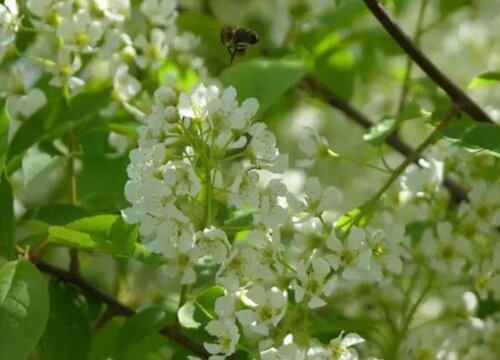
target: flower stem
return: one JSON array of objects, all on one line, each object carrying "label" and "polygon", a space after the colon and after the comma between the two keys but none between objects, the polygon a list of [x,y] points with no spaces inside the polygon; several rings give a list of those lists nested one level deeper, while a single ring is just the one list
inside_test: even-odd
[{"label": "flower stem", "polygon": [[388,173],[390,172],[387,170],[371,164],[366,163],[361,160],[336,153],[333,151],[329,149],[328,152],[329,157],[334,158],[332,159],[337,159],[349,161],[357,164],[371,168],[381,172]]}]

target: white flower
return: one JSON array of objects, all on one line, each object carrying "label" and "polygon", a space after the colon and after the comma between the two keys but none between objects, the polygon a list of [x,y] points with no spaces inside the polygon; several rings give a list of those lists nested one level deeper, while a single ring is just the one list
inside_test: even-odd
[{"label": "white flower", "polygon": [[157,69],[162,64],[168,53],[168,38],[163,29],[153,28],[149,35],[149,40],[144,34],[140,34],[134,41],[134,44],[139,51],[139,53],[136,58],[136,62],[139,67],[143,69],[150,67],[153,69]]},{"label": "white flower", "polygon": [[492,292],[495,299],[500,299],[500,246],[496,245],[492,252],[491,258],[486,259],[473,266],[470,271],[473,279],[475,289],[481,299],[486,299]]},{"label": "white flower", "polygon": [[493,227],[500,227],[500,180],[497,180],[493,183],[489,183],[483,180],[480,180],[472,182],[472,187],[468,194],[469,202],[464,202],[460,204],[459,213],[462,219],[471,224],[474,228],[478,229],[482,232],[491,233]]},{"label": "white flower", "polygon": [[168,254],[168,260],[166,265],[162,266],[163,273],[168,277],[172,278],[180,275],[181,284],[193,284],[196,280],[196,272],[194,271],[195,259],[193,255],[192,250],[189,246],[184,245],[184,249],[180,242],[180,246],[178,246],[172,251]]},{"label": "white flower", "polygon": [[276,139],[273,133],[266,129],[265,123],[258,123],[253,125],[249,132],[252,136],[252,138],[247,149],[249,157],[252,163],[261,168],[268,168],[274,165],[278,158],[279,152],[276,146]]},{"label": "white flower", "polygon": [[103,36],[103,43],[98,52],[100,58],[110,62],[109,67],[109,76],[113,77],[120,66],[134,64],[137,54],[136,50],[133,45],[133,41],[127,33],[124,33],[118,29],[108,29]]},{"label": "white flower", "polygon": [[171,189],[172,193],[176,196],[182,196],[188,194],[195,197],[201,188],[201,185],[191,165],[183,161],[169,161],[162,170],[162,174],[165,185]]},{"label": "white flower", "polygon": [[103,31],[101,23],[91,18],[90,14],[85,9],[81,9],[76,13],[72,17],[61,22],[57,29],[56,34],[64,40],[65,47],[66,46],[73,51],[90,52],[94,51],[96,46],[102,35]]},{"label": "white flower", "polygon": [[377,218],[382,219],[383,224],[383,228],[376,228],[367,239],[367,243],[371,250],[371,255],[370,274],[376,281],[381,281],[383,277],[383,272],[386,268],[390,273],[399,274],[403,271],[403,263],[401,257],[403,252],[401,244],[405,235],[405,229],[404,225],[397,223],[392,215],[388,212],[380,213]]},{"label": "white flower", "polygon": [[280,239],[280,232],[276,230],[270,234],[270,230],[254,229],[248,235],[247,240],[254,250],[259,253],[259,258],[264,266],[275,269],[278,274],[283,273],[283,265],[280,263],[279,258],[280,254],[284,251],[284,247]]},{"label": "white flower", "polygon": [[48,69],[55,74],[49,84],[60,87],[64,84],[68,85],[70,91],[73,93],[77,92],[84,84],[83,80],[75,76],[76,72],[81,69],[81,60],[79,56],[75,54],[66,46],[62,46],[59,50],[56,63],[54,67]]},{"label": "white flower", "polygon": [[319,135],[316,131],[309,128],[305,128],[304,130],[308,130],[307,134],[298,141],[298,145],[299,149],[307,155],[307,159],[297,160],[297,166],[306,168],[310,167],[314,164],[317,159],[325,158],[328,154],[329,148],[329,144],[325,137]]},{"label": "white flower", "polygon": [[233,320],[224,317],[223,319],[213,320],[208,323],[205,329],[208,333],[216,338],[216,343],[204,343],[205,349],[211,354],[220,356],[210,356],[209,360],[217,360],[222,359],[234,353],[240,336],[238,329]]},{"label": "white flower", "polygon": [[215,302],[214,309],[215,312],[219,318],[227,318],[234,319],[235,311],[236,294],[228,293],[226,289],[226,294],[222,296],[217,298]]},{"label": "white flower", "polygon": [[218,87],[212,85],[208,87],[202,84],[199,84],[192,90],[190,94],[181,93],[179,97],[178,106],[179,115],[181,118],[196,119],[206,119],[209,117],[211,108],[210,108],[209,104],[217,99],[219,92]]},{"label": "white flower", "polygon": [[129,144],[129,140],[128,136],[112,131],[109,134],[108,139],[108,143],[111,147],[115,149],[117,153],[121,155],[125,155],[130,143]]},{"label": "white flower", "polygon": [[17,64],[11,68],[8,74],[0,74],[0,96],[3,96],[7,98],[7,102],[9,114],[13,119],[17,119],[20,114],[23,118],[28,118],[46,104],[46,97],[43,91],[33,86],[33,83],[36,81],[37,75],[32,73],[28,69],[28,67],[21,64]]},{"label": "white flower", "polygon": [[93,4],[96,8],[109,22],[116,23],[122,23],[129,14],[130,10],[130,0],[92,0]]},{"label": "white flower", "polygon": [[133,98],[140,92],[142,85],[136,78],[129,74],[127,65],[121,65],[117,70],[114,76],[113,81],[113,98],[118,101],[125,103],[129,102]]},{"label": "white flower", "polygon": [[223,230],[212,227],[208,229],[205,229],[201,232],[196,232],[196,243],[194,251],[195,255],[196,253],[197,258],[201,258],[207,256],[211,258],[214,262],[219,264],[223,262],[227,258],[230,246],[227,236]]},{"label": "white flower", "polygon": [[277,349],[273,347],[260,352],[260,356],[262,360],[302,360],[306,359],[304,350],[300,349],[294,342],[292,334],[288,334],[283,341],[283,345]]},{"label": "white flower", "polygon": [[236,313],[236,316],[242,325],[249,326],[249,329],[257,333],[264,335],[268,335],[270,324],[275,328],[283,317],[286,310],[287,302],[287,292],[274,287],[268,290],[264,289],[261,285],[254,285],[242,298],[243,302],[252,309],[241,310]]},{"label": "white flower", "polygon": [[421,250],[427,255],[430,266],[434,268],[438,272],[450,274],[455,276],[459,274],[461,269],[466,263],[466,258],[472,249],[470,244],[465,237],[455,232],[451,223],[447,222],[441,222],[437,224],[435,237],[433,230],[429,228],[425,230],[420,241]]},{"label": "white flower", "polygon": [[272,179],[265,188],[259,191],[260,211],[255,217],[256,221],[259,221],[268,227],[272,228],[276,228],[284,223],[287,217],[287,212],[283,205],[280,202],[280,198],[284,199],[288,192],[286,186],[278,179]]},{"label": "white flower", "polygon": [[297,279],[291,284],[295,292],[295,302],[301,302],[306,298],[308,301],[308,307],[312,309],[324,306],[326,302],[323,297],[325,296],[329,296],[333,291],[336,279],[333,277],[329,279],[327,278],[330,272],[330,267],[328,263],[324,258],[318,257],[314,257],[307,263],[300,261],[297,267]]},{"label": "white flower", "polygon": [[358,355],[355,349],[350,348],[351,346],[359,344],[366,341],[356,333],[350,333],[345,336],[341,333],[338,337],[330,341],[328,348],[331,352],[332,359],[339,360],[358,360]]},{"label": "white flower", "polygon": [[259,206],[259,192],[258,185],[260,177],[258,172],[254,170],[250,170],[252,171],[245,172],[241,175],[238,176],[231,187],[231,192],[228,201],[229,205],[235,206],[236,208],[241,209],[245,207],[256,208]]},{"label": "white flower", "polygon": [[177,4],[175,0],[145,0],[141,2],[140,9],[147,17],[152,24],[156,26],[169,26],[173,24],[177,15],[176,8]]},{"label": "white flower", "polygon": [[325,243],[330,251],[326,256],[327,259],[331,266],[335,270],[342,270],[342,277],[351,280],[363,278],[370,265],[371,255],[365,240],[365,232],[360,228],[353,226],[349,234],[348,238],[341,242],[337,237],[334,229]]},{"label": "white flower", "polygon": [[400,200],[404,203],[415,197],[419,198],[428,196],[438,191],[439,188],[443,181],[444,173],[444,162],[431,159],[428,161],[420,158],[419,163],[420,167],[412,164],[405,171],[401,178],[401,186],[403,190],[399,193]]},{"label": "white flower", "polygon": [[62,0],[27,0],[27,7],[32,14],[41,19],[41,21],[37,20],[33,21],[35,26],[42,28],[49,29],[59,22],[59,17],[67,17],[71,16],[72,12],[72,1]]},{"label": "white flower", "polygon": [[312,215],[320,216],[324,211],[328,210],[337,209],[342,202],[343,198],[342,192],[336,188],[332,186],[327,187],[323,190],[320,183],[319,179],[315,177],[307,179],[304,190],[306,197],[307,208]]},{"label": "white flower", "polygon": [[6,46],[14,41],[19,26],[20,20],[18,17],[19,10],[17,5],[16,0],[5,0],[5,4],[0,4],[0,62],[2,59]]}]

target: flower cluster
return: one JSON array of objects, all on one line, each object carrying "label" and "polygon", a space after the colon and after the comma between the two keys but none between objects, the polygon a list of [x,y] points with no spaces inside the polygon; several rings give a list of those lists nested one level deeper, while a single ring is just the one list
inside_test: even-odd
[{"label": "flower cluster", "polygon": [[[196,43],[196,39],[189,33],[180,33],[176,30],[177,4],[175,0],[146,0],[136,7],[128,0],[111,1],[103,0],[90,0],[86,1],[68,0],[41,1],[27,0],[23,9],[26,13],[20,14],[16,0],[8,0],[4,5],[0,5],[0,64],[3,58],[8,70],[1,74],[0,96],[8,97],[9,113],[13,119],[22,120],[31,116],[47,102],[46,95],[36,84],[41,81],[46,82],[44,74],[49,74],[48,85],[62,88],[65,97],[70,97],[83,90],[85,86],[110,82],[113,88],[112,101],[107,108],[102,109],[103,114],[110,116],[122,107],[136,116],[144,115],[134,103],[143,91],[149,96],[140,79],[143,75],[157,71],[165,62],[170,53],[171,57],[190,50],[185,43]],[[15,36],[22,31],[35,34],[34,38],[26,49],[18,50]],[[199,58],[187,57],[196,64],[193,68],[204,71]],[[133,24],[139,20],[142,24],[140,28]]]},{"label": "flower cluster", "polygon": [[[215,360],[234,354],[243,329],[272,341],[287,311],[289,302],[288,292],[293,289],[296,303],[306,302],[310,308],[324,306],[336,283],[337,276],[349,278],[349,274],[369,269],[370,249],[361,230],[353,230],[348,243],[344,246],[332,233],[323,250],[304,253],[304,259],[294,264],[281,240],[281,231],[285,226],[299,227],[313,218],[317,219],[330,207],[341,201],[341,193],[332,187],[322,190],[318,180],[311,179],[305,189],[306,196],[301,200],[292,194],[279,176],[279,164],[282,158],[276,146],[276,139],[264,124],[253,121],[259,108],[256,99],[247,99],[239,104],[235,89],[231,87],[222,90],[215,86],[199,85],[189,93],[176,93],[172,88],[160,88],[155,93],[155,103],[139,128],[138,148],[131,151],[125,194],[132,206],[122,211],[127,222],[138,224],[146,249],[163,255],[165,274],[178,277],[182,284],[194,284],[197,278],[197,269],[215,266],[215,283],[225,288],[225,295],[216,300],[216,318],[207,324],[206,331],[215,338],[215,342],[204,344]],[[344,352],[351,354],[346,348],[358,342],[336,339],[327,347],[311,344],[311,348],[304,353],[319,359]],[[241,217],[246,219],[241,228],[233,229],[231,223]],[[235,241],[234,232],[245,233],[244,241]],[[268,358],[274,350],[268,348],[262,351],[262,358]],[[219,213],[233,213],[221,222]],[[266,174],[274,174],[279,177],[271,178]]]}]

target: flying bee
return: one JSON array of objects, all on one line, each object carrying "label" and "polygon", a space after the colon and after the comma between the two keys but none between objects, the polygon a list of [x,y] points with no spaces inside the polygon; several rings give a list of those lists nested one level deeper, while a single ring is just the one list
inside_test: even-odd
[{"label": "flying bee", "polygon": [[245,28],[237,28],[226,26],[221,29],[220,34],[220,38],[221,42],[227,49],[230,56],[230,63],[232,63],[236,55],[243,55],[246,51],[249,45],[253,45],[259,42],[259,37],[255,31],[251,29]]}]

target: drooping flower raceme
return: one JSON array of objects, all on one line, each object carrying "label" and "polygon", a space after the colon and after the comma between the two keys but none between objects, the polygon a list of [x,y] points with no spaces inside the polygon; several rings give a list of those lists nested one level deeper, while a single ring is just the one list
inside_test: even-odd
[{"label": "drooping flower raceme", "polygon": [[[214,340],[204,344],[212,359],[222,359],[234,353],[240,338],[239,326],[270,340],[285,316],[289,305],[288,286],[294,289],[296,302],[305,300],[310,308],[322,307],[333,290],[336,278],[328,261],[322,256],[310,254],[293,269],[285,260],[287,250],[281,241],[280,228],[302,218],[293,216],[295,211],[302,212],[309,206],[313,216],[321,215],[332,203],[338,202],[341,196],[336,189],[322,191],[317,180],[310,182],[306,204],[288,207],[287,200],[298,204],[279,177],[264,181],[263,170],[274,173],[280,157],[274,136],[263,123],[253,122],[259,106],[255,99],[247,99],[240,103],[236,100],[236,90],[231,87],[222,90],[215,86],[198,85],[191,93],[177,93],[171,88],[159,88],[155,93],[155,103],[142,118],[143,125],[138,128],[138,148],[131,151],[125,195],[131,206],[122,212],[126,221],[138,225],[146,249],[162,255],[165,262],[164,273],[179,278],[182,284],[193,284],[197,278],[197,267],[211,266],[216,283],[224,287],[226,295],[216,300],[216,318],[210,321],[205,328]],[[235,214],[235,222],[242,213],[248,230],[243,241],[236,242],[226,229],[231,229],[230,223],[221,223],[219,215],[222,211]],[[284,345],[284,349],[263,351],[262,359],[274,354],[292,351],[293,346]],[[298,350],[297,357],[306,354],[307,349]],[[362,240],[357,246],[366,245]],[[323,202],[321,194],[327,195]]]}]

